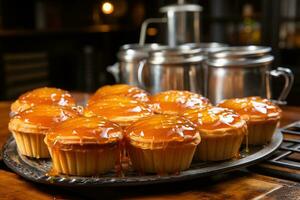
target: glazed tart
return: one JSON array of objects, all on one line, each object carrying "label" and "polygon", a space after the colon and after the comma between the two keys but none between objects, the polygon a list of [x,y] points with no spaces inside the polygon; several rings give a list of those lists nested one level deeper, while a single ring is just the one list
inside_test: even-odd
[{"label": "glazed tart", "polygon": [[76,105],[75,101],[69,92],[60,89],[44,87],[42,88],[35,89],[24,94],[19,97],[11,106],[11,114],[12,116],[27,109],[37,105],[56,105],[63,106],[72,107]]},{"label": "glazed tart", "polygon": [[155,113],[164,114],[180,114],[186,110],[187,109],[205,108],[211,105],[208,99],[198,94],[187,91],[183,91],[169,90],[171,91],[167,91],[159,93],[151,97],[151,103]]},{"label": "glazed tart", "polygon": [[106,96],[94,103],[87,106],[85,110],[85,116],[90,116],[97,115],[102,116],[113,122],[114,122],[124,127],[128,126],[134,122],[144,117],[145,117],[149,116],[153,114],[152,111],[147,104],[135,100],[129,97],[123,96]]},{"label": "glazed tart", "polygon": [[237,112],[241,117],[247,121],[248,129],[248,143],[254,145],[262,145],[270,142],[275,130],[279,126],[279,122],[281,117],[281,109],[268,100],[267,99],[263,99],[259,97],[248,97],[244,98],[238,98],[226,100],[222,101],[218,106],[223,107],[229,108]]},{"label": "glazed tart", "polygon": [[133,86],[125,84],[117,84],[113,85],[110,85],[104,86],[98,89],[94,95],[89,99],[88,104],[91,104],[106,96],[110,96],[113,95],[130,97],[134,99],[135,100],[143,102],[148,102],[149,100],[149,94],[145,91],[135,86]]},{"label": "glazed tart", "polygon": [[45,136],[49,129],[61,122],[71,118],[75,117],[80,114],[77,111],[67,107],[63,107],[51,105],[38,105],[19,113],[10,119],[9,125],[9,129],[12,133],[15,139],[20,154],[30,157],[37,158],[45,158],[50,157],[47,147],[44,142]]},{"label": "glazed tart", "polygon": [[188,120],[183,117],[175,115],[154,115],[140,120],[128,127],[125,131],[125,142],[133,167],[138,171],[142,173],[156,173],[161,174],[176,173],[189,168],[196,148],[200,141],[200,136],[194,125]]},{"label": "glazed tart", "polygon": [[187,118],[191,120],[196,126],[200,133],[202,141],[198,146],[194,157],[195,160],[208,161],[217,161],[229,159],[237,157],[239,155],[239,151],[242,141],[244,137],[247,133],[247,127],[246,123],[238,114],[231,110],[225,108],[213,107],[197,110],[190,110],[186,111],[183,115]]},{"label": "glazed tart", "polygon": [[102,174],[114,169],[116,163],[119,163],[120,150],[119,145],[123,137],[122,128],[118,125],[103,118],[98,116],[94,117],[86,117],[82,116],[82,117],[73,118],[63,122],[50,131],[45,138],[45,142],[49,149],[53,164],[53,171],[62,174],[82,176],[93,176]]}]

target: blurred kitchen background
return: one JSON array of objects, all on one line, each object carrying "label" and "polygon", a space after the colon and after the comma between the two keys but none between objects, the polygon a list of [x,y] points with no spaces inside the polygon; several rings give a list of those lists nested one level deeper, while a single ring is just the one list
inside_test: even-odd
[{"label": "blurred kitchen background", "polygon": [[[0,73],[1,77],[0,94],[1,99],[13,99],[23,92],[33,88],[48,85],[74,91],[91,92],[102,85],[115,83],[113,76],[106,71],[106,67],[117,61],[116,54],[121,45],[138,42],[141,24],[146,18],[162,16],[158,11],[160,7],[178,2],[174,0],[57,0],[0,0]],[[244,45],[253,44],[271,46],[275,57],[274,66],[290,67],[295,75],[295,83],[287,100],[290,105],[300,105],[300,51],[300,1],[293,0],[191,0],[184,2],[199,4],[204,8],[201,14],[201,42],[219,42],[231,45]],[[162,25],[150,25],[147,31],[147,42],[166,42]],[[275,95],[282,83],[278,82],[273,88]]]}]

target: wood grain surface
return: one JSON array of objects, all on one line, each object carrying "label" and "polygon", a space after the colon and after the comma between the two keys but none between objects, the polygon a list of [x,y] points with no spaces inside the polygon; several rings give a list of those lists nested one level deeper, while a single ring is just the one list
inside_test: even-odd
[{"label": "wood grain surface", "polygon": [[[25,200],[26,199],[50,200],[67,199],[142,199],[146,200],[150,199],[159,200],[172,199],[185,200],[189,199],[220,200],[226,199],[241,200],[259,199],[276,200],[300,200],[300,184],[295,182],[258,174],[244,169],[229,173],[196,180],[165,184],[142,186],[91,188],[64,188],[45,185],[40,185],[26,181],[17,175],[11,172],[0,159],[0,200],[5,199]],[[0,146],[2,147],[10,133],[7,130],[8,117],[10,102],[0,102]],[[284,110],[281,125],[284,126],[292,122],[300,120],[300,107],[286,107],[281,108]],[[84,100],[88,97],[84,95],[76,94],[78,99]]]}]

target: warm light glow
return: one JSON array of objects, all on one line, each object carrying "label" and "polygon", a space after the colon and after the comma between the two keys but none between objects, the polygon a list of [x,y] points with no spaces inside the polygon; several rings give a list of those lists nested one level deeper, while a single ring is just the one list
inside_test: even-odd
[{"label": "warm light glow", "polygon": [[114,8],[113,4],[109,2],[106,2],[102,4],[102,12],[105,14],[109,14],[113,13],[114,9]]},{"label": "warm light glow", "polygon": [[151,28],[153,27],[147,29],[147,35],[152,36],[153,36],[157,35],[158,31],[156,28]]}]

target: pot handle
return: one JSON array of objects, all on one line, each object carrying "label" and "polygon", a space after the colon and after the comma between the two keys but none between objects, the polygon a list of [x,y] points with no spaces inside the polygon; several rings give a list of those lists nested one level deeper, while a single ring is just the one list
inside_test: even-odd
[{"label": "pot handle", "polygon": [[288,102],[285,101],[292,87],[294,80],[294,76],[292,72],[289,68],[278,67],[278,68],[267,72],[268,79],[267,84],[267,96],[270,100],[271,99],[270,84],[270,76],[278,77],[283,76],[285,80],[285,83],[283,88],[277,100],[273,100],[276,104],[283,105],[284,105]]},{"label": "pot handle", "polygon": [[145,89],[146,88],[143,78],[143,70],[145,66],[146,62],[146,60],[142,60],[142,62],[141,60],[138,66],[138,75],[137,73],[138,77],[137,75],[139,86],[140,86]]},{"label": "pot handle", "polygon": [[112,74],[114,77],[117,83],[118,82],[119,84],[120,80],[119,75],[120,72],[119,67],[119,63],[115,63],[112,65],[107,67],[106,71]]},{"label": "pot handle", "polygon": [[149,18],[145,20],[142,24],[140,32],[139,45],[143,46],[145,43],[146,35],[146,31],[149,24],[154,23],[165,23],[167,22],[167,18]]}]

